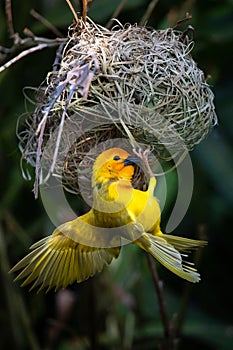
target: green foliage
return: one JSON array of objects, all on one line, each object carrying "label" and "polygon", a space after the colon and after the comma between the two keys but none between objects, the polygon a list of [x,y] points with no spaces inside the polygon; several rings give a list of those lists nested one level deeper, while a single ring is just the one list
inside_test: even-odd
[{"label": "green foliage", "polygon": [[[0,74],[0,140],[1,144],[0,151],[0,266],[2,287],[0,293],[1,307],[0,315],[1,329],[0,348],[35,349],[43,348],[63,350],[110,349],[157,349],[161,341],[162,331],[156,295],[145,257],[135,246],[124,247],[121,257],[110,268],[98,276],[82,284],[73,286],[68,289],[72,306],[66,317],[62,312],[60,294],[35,295],[12,281],[12,276],[8,274],[9,268],[27,252],[30,244],[52,231],[52,226],[39,201],[35,201],[32,192],[32,183],[26,183],[22,178],[20,170],[20,155],[15,134],[18,117],[25,112],[24,99],[22,91],[25,86],[38,86],[51,68],[55,53],[54,49],[32,54],[18,62],[13,66]],[[194,16],[190,22],[195,29],[194,37],[195,41],[194,58],[207,75],[212,75],[211,82],[214,89],[219,124],[203,143],[198,146],[191,154],[195,176],[195,184],[192,202],[186,217],[176,230],[179,235],[189,233],[194,237],[202,224],[210,245],[203,250],[200,262],[201,266],[202,282],[191,289],[183,282],[160,267],[158,272],[164,283],[165,296],[169,316],[175,322],[177,314],[181,309],[184,317],[181,335],[177,341],[179,349],[227,350],[232,348],[232,309],[231,257],[233,248],[232,227],[232,206],[233,202],[232,169],[233,104],[232,99],[233,79],[232,75],[233,43],[233,1],[202,0],[192,1],[165,0],[158,3],[147,24],[159,28],[172,26],[188,12]],[[29,15],[29,11],[33,7],[54,24],[65,35],[72,20],[72,16],[65,2],[33,1],[25,0],[19,4],[13,1],[13,13],[15,29],[23,38],[23,28],[28,27],[38,36],[55,37],[48,29]],[[94,0],[90,5],[89,16],[103,25],[110,19],[119,1]],[[139,22],[150,1],[146,0],[128,0],[118,18],[123,22]],[[169,200],[162,216],[165,223],[168,219],[170,209],[175,198],[176,176],[170,173],[167,177]],[[0,45],[9,47],[13,44],[8,35],[3,4],[0,8]],[[189,307],[185,308],[186,297],[189,301]]]}]

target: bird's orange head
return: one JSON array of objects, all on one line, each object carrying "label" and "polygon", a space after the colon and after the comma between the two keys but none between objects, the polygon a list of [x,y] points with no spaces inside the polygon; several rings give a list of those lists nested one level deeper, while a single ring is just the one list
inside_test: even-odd
[{"label": "bird's orange head", "polygon": [[101,183],[105,183],[109,181],[109,180],[116,181],[121,179],[131,181],[132,177],[134,173],[134,164],[140,160],[135,156],[130,156],[128,152],[120,148],[112,148],[103,152],[97,157],[93,167],[92,184],[94,186]]}]

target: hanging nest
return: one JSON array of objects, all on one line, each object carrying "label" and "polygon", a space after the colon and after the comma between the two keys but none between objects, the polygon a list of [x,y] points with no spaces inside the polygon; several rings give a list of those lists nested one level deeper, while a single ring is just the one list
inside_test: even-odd
[{"label": "hanging nest", "polygon": [[[214,96],[206,81],[203,73],[197,66],[190,54],[194,43],[183,33],[173,29],[159,30],[129,24],[123,27],[119,22],[112,30],[96,25],[89,19],[85,23],[80,21],[78,26],[71,26],[67,40],[60,50],[55,62],[57,69],[47,74],[46,80],[37,91],[35,111],[26,119],[26,128],[19,134],[22,158],[36,168],[35,185],[36,194],[38,184],[45,182],[51,174],[61,179],[66,190],[79,194],[78,173],[79,165],[84,163],[84,174],[90,182],[90,168],[98,153],[111,146],[111,140],[130,137],[130,141],[151,147],[154,153],[165,161],[188,150],[192,150],[194,146],[203,140],[212,126],[217,122],[213,101]],[[137,174],[135,182],[136,186],[142,180],[142,176]]]}]

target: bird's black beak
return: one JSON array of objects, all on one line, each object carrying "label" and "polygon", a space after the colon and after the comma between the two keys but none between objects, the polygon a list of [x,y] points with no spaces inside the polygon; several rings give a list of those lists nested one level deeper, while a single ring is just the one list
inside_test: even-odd
[{"label": "bird's black beak", "polygon": [[124,160],[124,164],[125,166],[132,165],[134,166],[136,162],[137,163],[140,161],[138,157],[134,156],[130,156],[128,157]]}]

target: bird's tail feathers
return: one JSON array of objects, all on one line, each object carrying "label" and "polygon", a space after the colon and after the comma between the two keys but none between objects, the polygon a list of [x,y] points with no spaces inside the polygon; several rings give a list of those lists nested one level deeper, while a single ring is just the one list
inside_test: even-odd
[{"label": "bird's tail feathers", "polygon": [[163,234],[162,237],[169,243],[175,247],[178,251],[183,252],[188,252],[191,250],[196,249],[203,246],[207,245],[207,241],[201,240],[195,240],[187,238],[176,236],[168,234]]},{"label": "bird's tail feathers", "polygon": [[[182,278],[191,282],[198,282],[200,279],[200,275],[194,267],[192,263],[182,260],[188,256],[181,253],[169,242],[164,238],[160,236],[155,236],[148,233],[144,233],[136,243],[142,248],[153,256],[157,260],[168,269],[174,273]],[[179,244],[177,242],[176,246]],[[188,247],[191,248],[191,246]]]}]

